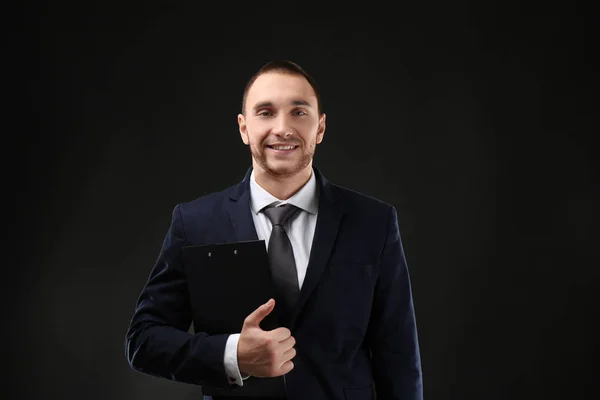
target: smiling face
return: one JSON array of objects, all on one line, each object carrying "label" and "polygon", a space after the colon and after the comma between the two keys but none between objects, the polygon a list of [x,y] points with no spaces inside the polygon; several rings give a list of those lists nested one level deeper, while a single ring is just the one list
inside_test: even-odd
[{"label": "smiling face", "polygon": [[[249,147],[253,160],[253,167],[261,169],[273,177],[284,178],[294,176],[311,167],[316,145],[322,142],[325,129],[325,114],[319,115],[317,98],[311,85],[303,76],[273,71],[262,74],[254,81],[247,94],[244,113],[238,115],[239,130],[243,141]],[[276,147],[277,145],[292,146],[292,149]]]}]

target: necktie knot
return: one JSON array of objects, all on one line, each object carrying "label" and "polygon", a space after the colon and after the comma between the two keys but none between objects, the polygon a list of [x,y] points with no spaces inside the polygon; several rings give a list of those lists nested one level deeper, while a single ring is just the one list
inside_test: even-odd
[{"label": "necktie knot", "polygon": [[289,203],[281,206],[270,206],[264,209],[265,214],[274,226],[278,225],[282,226],[294,215],[300,210],[299,208]]}]

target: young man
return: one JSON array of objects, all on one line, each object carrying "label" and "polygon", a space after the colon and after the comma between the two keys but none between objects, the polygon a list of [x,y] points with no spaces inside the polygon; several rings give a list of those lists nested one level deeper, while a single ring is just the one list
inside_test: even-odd
[{"label": "young man", "polygon": [[[313,79],[297,64],[287,61],[273,61],[261,68],[247,83],[238,122],[242,141],[249,146],[253,164],[241,182],[224,190],[175,206],[171,224],[158,259],[141,294],[126,337],[126,354],[131,367],[143,373],[207,387],[242,387],[251,380],[285,375],[287,399],[422,399],[422,373],[410,281],[401,241],[395,208],[374,198],[331,184],[312,163],[316,147],[324,138],[326,117],[321,108],[319,89]],[[181,258],[181,246],[254,240],[265,240],[277,296],[248,315],[240,332],[212,336],[204,332],[188,333],[192,315],[186,278]],[[268,332],[258,325],[275,307],[286,323]]]}]

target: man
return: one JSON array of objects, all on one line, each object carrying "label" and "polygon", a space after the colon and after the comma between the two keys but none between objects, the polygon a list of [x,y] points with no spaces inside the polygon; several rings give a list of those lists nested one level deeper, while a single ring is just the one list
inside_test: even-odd
[{"label": "man", "polygon": [[[207,387],[242,386],[250,380],[286,375],[286,398],[307,400],[330,399],[422,399],[422,381],[420,357],[409,275],[402,246],[395,208],[377,199],[331,184],[312,163],[316,147],[324,138],[326,116],[321,109],[320,92],[315,82],[300,66],[288,61],[273,61],[261,68],[247,84],[238,121],[241,138],[251,151],[252,165],[241,183],[175,207],[171,225],[157,261],[141,294],[126,337],[126,354],[131,367],[143,373]],[[240,332],[223,335],[210,335],[204,332],[188,333],[191,317],[189,294],[181,257],[181,246],[255,240],[265,240],[272,270],[281,296],[261,306],[247,317]],[[263,331],[258,323],[276,308],[285,318],[286,324],[270,331]],[[287,220],[276,222],[277,214],[286,215]]]}]

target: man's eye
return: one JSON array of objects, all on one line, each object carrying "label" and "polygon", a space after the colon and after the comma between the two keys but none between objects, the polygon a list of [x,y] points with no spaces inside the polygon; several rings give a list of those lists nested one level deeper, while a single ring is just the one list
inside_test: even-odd
[{"label": "man's eye", "polygon": [[302,111],[298,110],[300,111],[295,111],[294,114],[297,115],[307,115],[307,113],[303,111]]},{"label": "man's eye", "polygon": [[257,114],[260,116],[271,116],[272,114],[271,112],[267,111],[262,111]]}]

